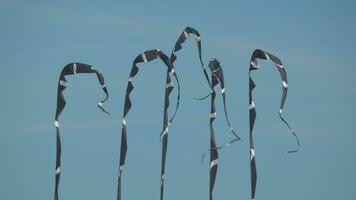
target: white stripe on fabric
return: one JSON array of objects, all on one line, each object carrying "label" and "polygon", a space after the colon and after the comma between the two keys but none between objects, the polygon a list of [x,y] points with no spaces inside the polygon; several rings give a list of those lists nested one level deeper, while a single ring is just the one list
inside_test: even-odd
[{"label": "white stripe on fabric", "polygon": [[58,167],[57,169],[56,167],[55,174],[59,174],[60,172],[60,167]]},{"label": "white stripe on fabric", "polygon": [[214,113],[212,113],[210,114],[210,118],[216,118],[217,114],[215,111]]},{"label": "white stripe on fabric", "polygon": [[59,84],[64,87],[68,87],[69,84],[65,81],[61,80],[60,79]]},{"label": "white stripe on fabric", "polygon": [[252,101],[250,105],[249,106],[249,110],[253,109],[254,107],[255,109],[255,105],[253,101]]},{"label": "white stripe on fabric", "polygon": [[184,32],[185,38],[188,38],[189,36],[189,35],[185,30]]},{"label": "white stripe on fabric", "polygon": [[173,75],[175,72],[176,71],[172,68],[170,72],[169,71],[170,75]]},{"label": "white stripe on fabric", "polygon": [[54,122],[55,127],[59,128],[59,123],[56,119]]},{"label": "white stripe on fabric", "polygon": [[288,86],[287,82],[285,81],[282,82],[284,88],[287,88]]},{"label": "white stripe on fabric", "polygon": [[166,88],[173,87],[173,85],[174,87],[173,82],[170,82],[166,84]]},{"label": "white stripe on fabric", "polygon": [[251,161],[255,156],[255,154],[254,149],[251,149]]},{"label": "white stripe on fabric", "polygon": [[147,63],[147,59],[145,53],[142,53],[141,56],[144,62]]},{"label": "white stripe on fabric", "polygon": [[278,67],[282,69],[283,67],[284,69],[284,66],[279,64],[276,64]]},{"label": "white stripe on fabric", "polygon": [[265,52],[265,56],[267,60],[271,60],[270,59],[269,55]]},{"label": "white stripe on fabric", "polygon": [[162,138],[164,136],[168,133],[169,129],[169,127],[166,127],[163,132],[162,134]]},{"label": "white stripe on fabric", "polygon": [[211,162],[210,168],[211,168],[217,165],[218,161],[218,159],[216,159],[212,161]]},{"label": "white stripe on fabric", "polygon": [[250,62],[250,63],[253,67],[257,69],[258,68],[261,66],[257,64],[253,61]]},{"label": "white stripe on fabric", "polygon": [[76,74],[77,72],[77,67],[76,63],[73,63],[73,74]]}]

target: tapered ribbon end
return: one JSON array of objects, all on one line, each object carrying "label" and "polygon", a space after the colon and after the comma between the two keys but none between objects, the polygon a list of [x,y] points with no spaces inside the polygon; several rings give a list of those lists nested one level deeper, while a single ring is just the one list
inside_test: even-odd
[{"label": "tapered ribbon end", "polygon": [[111,114],[103,108],[103,103],[101,102],[99,102],[97,106],[99,106],[97,107],[105,113],[109,115]]}]

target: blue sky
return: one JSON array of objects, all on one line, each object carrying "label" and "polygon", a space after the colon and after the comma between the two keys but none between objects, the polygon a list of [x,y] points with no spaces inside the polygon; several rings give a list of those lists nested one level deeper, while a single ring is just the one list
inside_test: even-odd
[{"label": "blue sky", "polygon": [[[291,200],[310,199],[353,199],[356,195],[355,173],[356,161],[356,138],[353,127],[355,116],[355,69],[353,60],[356,29],[354,23],[356,17],[354,1],[310,1],[303,0],[294,2],[278,1],[259,2],[253,1],[201,1],[149,2],[110,2],[64,1],[59,2],[25,1],[0,1],[0,56],[2,100],[0,106],[0,199],[13,200],[21,199],[38,200],[54,198],[55,130],[53,125],[56,103],[57,80],[63,65],[75,61],[91,64],[104,74],[111,96],[105,106],[111,113],[109,117],[97,109],[96,103],[104,96],[94,75],[83,75],[68,78],[71,87],[64,92],[68,103],[60,119],[63,149],[60,194],[61,199],[115,199],[124,90],[133,59],[144,50],[158,48],[165,52],[170,52],[180,32],[188,25],[201,31],[203,47],[203,57],[206,64],[210,57],[218,58],[225,71],[227,99],[232,124],[242,137],[242,141],[220,152],[219,169],[214,195],[215,199],[250,199],[248,133],[248,67],[250,55],[256,47],[266,50],[281,58],[288,72],[289,84],[289,94],[285,109],[285,115],[299,136],[302,144],[300,152],[293,154],[285,154],[295,146],[295,142],[277,116],[281,92],[281,86],[278,70],[270,63],[261,61],[262,68],[253,74],[256,80],[255,101],[258,114],[255,129],[255,147],[258,171],[257,199],[287,199]],[[200,69],[194,41],[186,42],[175,64],[182,84],[182,100],[180,109],[170,132],[166,179],[166,199],[208,199],[209,162],[200,163],[200,157],[209,144],[209,101],[197,102],[192,98],[206,94],[208,89]],[[129,148],[124,179],[124,199],[157,199],[159,195],[160,145],[158,138],[162,125],[164,74],[166,69],[158,60],[143,66],[134,82],[136,87],[132,96],[134,106],[128,117],[128,136]],[[215,123],[218,144],[223,144],[231,139],[228,128],[223,120],[222,105],[218,99],[218,118]]]}]

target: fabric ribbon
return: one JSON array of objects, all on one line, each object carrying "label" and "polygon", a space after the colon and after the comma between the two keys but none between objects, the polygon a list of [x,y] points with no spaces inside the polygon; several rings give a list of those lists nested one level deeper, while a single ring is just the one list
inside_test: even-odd
[{"label": "fabric ribbon", "polygon": [[[170,123],[168,119],[169,96],[172,90],[171,83],[172,85],[172,81],[169,75],[170,71],[171,70],[167,69],[166,79],[166,83],[164,103],[163,129],[166,130],[160,134],[161,139],[162,137],[162,151],[161,174],[161,179],[160,196],[160,200],[163,200],[164,194],[165,167],[166,163],[166,159],[168,140],[168,127]],[[194,35],[198,50],[198,55],[201,66],[206,79],[210,88],[210,81],[202,60],[201,46],[201,42],[200,33],[195,29],[191,27],[186,27],[182,32],[177,40],[173,49],[170,57],[170,61],[173,65],[177,58],[177,52],[182,49],[182,44],[188,39],[190,35]]]},{"label": "fabric ribbon", "polygon": [[65,77],[68,75],[74,75],[78,73],[95,73],[104,92],[106,96],[103,100],[98,103],[98,107],[105,113],[109,114],[103,107],[103,103],[107,100],[109,96],[107,88],[105,84],[103,75],[97,70],[93,67],[89,65],[81,63],[70,63],[65,66],[62,71],[60,75],[58,83],[57,98],[57,105],[54,124],[56,128],[56,157],[55,180],[55,187],[54,200],[59,200],[58,193],[59,186],[61,171],[61,143],[60,134],[59,117],[65,106],[66,102],[63,95],[63,91],[68,87],[68,83]]},{"label": "fabric ribbon", "polygon": [[257,62],[257,59],[270,60],[275,64],[280,74],[282,81],[282,96],[279,108],[279,117],[283,122],[289,129],[292,135],[296,138],[297,144],[297,148],[286,153],[292,153],[298,151],[300,147],[300,143],[298,137],[287,122],[282,115],[283,109],[285,102],[287,96],[288,88],[287,74],[285,68],[282,63],[281,60],[272,54],[259,49],[258,49],[253,52],[250,62],[249,73],[249,124],[250,152],[250,158],[251,180],[251,196],[252,200],[254,200],[255,196],[257,177],[255,154],[253,139],[253,130],[256,117],[256,110],[252,95],[255,84],[251,76],[251,71],[256,70],[260,67]]},{"label": "fabric ribbon", "polygon": [[[223,70],[219,62],[215,59],[211,59],[209,63],[209,67],[212,73],[211,78],[211,98],[210,121],[210,149],[207,151],[210,152],[210,182],[209,199],[212,200],[213,198],[213,191],[216,177],[217,173],[218,161],[218,150],[226,147],[239,140],[240,138],[231,126],[227,113],[226,105],[225,88],[225,84]],[[229,127],[234,137],[235,138],[226,144],[226,145],[218,147],[216,144],[213,123],[217,116],[215,104],[215,96],[216,98],[215,86],[219,84],[220,83],[221,94],[223,99],[224,111],[226,120]],[[204,155],[203,158],[204,160]]]},{"label": "fabric ribbon", "polygon": [[[118,186],[117,200],[121,200],[122,188],[121,188],[123,168],[124,168],[127,151],[127,126],[126,117],[131,108],[132,104],[130,99],[130,95],[134,88],[133,81],[134,77],[135,77],[139,70],[138,63],[147,63],[158,58],[162,60],[166,66],[168,71],[168,75],[166,85],[165,102],[165,106],[164,110],[167,110],[169,105],[169,98],[170,94],[174,87],[172,80],[172,75],[176,79],[178,88],[178,93],[176,107],[174,113],[170,119],[168,120],[168,114],[165,114],[165,118],[163,118],[167,120],[161,134],[164,138],[166,133],[168,133],[169,126],[172,122],[177,112],[179,106],[180,94],[180,86],[177,74],[176,75],[175,69],[169,58],[163,52],[158,49],[146,51],[145,52],[137,56],[133,62],[132,67],[128,81],[125,98],[122,126],[121,142],[120,157],[119,169]],[[162,157],[162,163],[165,162],[165,158]],[[166,155],[164,151],[162,155]],[[164,150],[167,147],[163,147]],[[164,183],[161,181],[161,185]],[[162,174],[164,175],[164,170]],[[164,176],[161,177],[164,179]]]}]

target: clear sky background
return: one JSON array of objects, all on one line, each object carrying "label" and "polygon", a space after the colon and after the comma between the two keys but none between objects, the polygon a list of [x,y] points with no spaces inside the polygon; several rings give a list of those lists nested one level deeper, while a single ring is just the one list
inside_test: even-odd
[{"label": "clear sky background", "polygon": [[[0,88],[1,92],[0,115],[0,200],[46,200],[53,199],[55,158],[55,129],[53,123],[56,106],[57,81],[63,65],[75,61],[91,64],[104,74],[111,97],[104,106],[112,113],[108,116],[97,109],[96,104],[104,95],[94,74],[67,77],[71,87],[64,91],[68,103],[60,118],[63,148],[60,199],[67,200],[112,200],[116,198],[119,153],[124,91],[133,59],[144,50],[158,48],[169,54],[181,31],[188,25],[197,28],[202,34],[203,56],[205,65],[211,57],[218,58],[225,72],[227,100],[232,124],[243,140],[220,152],[219,169],[213,199],[250,199],[250,182],[248,132],[248,72],[250,56],[254,49],[261,48],[282,58],[288,73],[289,83],[289,93],[284,114],[301,139],[301,151],[292,155],[285,152],[295,148],[295,141],[278,117],[278,109],[281,93],[281,82],[277,69],[269,62],[260,62],[263,68],[253,73],[256,81],[255,100],[258,114],[255,129],[255,145],[258,173],[256,199],[292,200],[309,199],[317,200],[356,199],[356,156],[356,137],[354,129],[356,106],[354,102],[356,93],[355,82],[354,50],[356,30],[355,25],[356,14],[354,1],[229,1],[183,1],[159,2],[113,1],[82,2],[0,1]],[[200,163],[200,158],[209,145],[209,99],[200,103],[193,98],[205,95],[209,90],[200,69],[195,43],[191,39],[184,46],[175,64],[182,86],[182,96],[181,107],[170,129],[166,178],[166,200],[195,199],[208,199],[209,160]],[[161,62],[156,61],[142,66],[135,80],[135,89],[132,96],[134,106],[128,117],[128,142],[129,148],[123,182],[123,199],[159,199],[161,145],[159,138],[162,122],[165,67]],[[221,101],[219,97],[217,103],[216,137],[219,145],[229,141],[231,136],[224,120]]]}]

